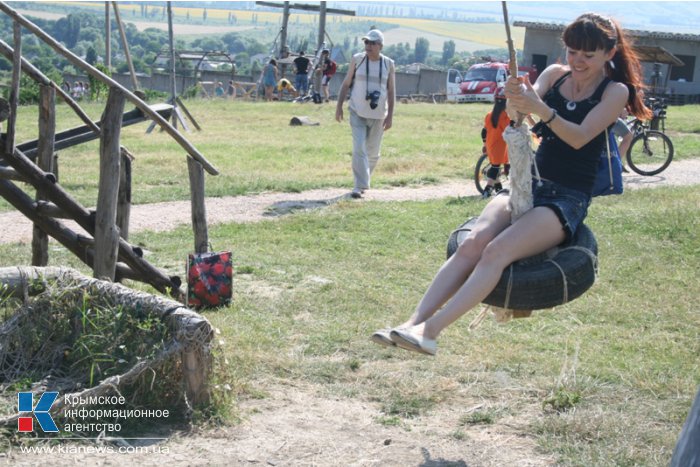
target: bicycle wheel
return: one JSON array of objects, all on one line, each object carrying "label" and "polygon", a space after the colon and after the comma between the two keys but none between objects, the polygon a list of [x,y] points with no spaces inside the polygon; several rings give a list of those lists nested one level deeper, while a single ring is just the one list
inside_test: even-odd
[{"label": "bicycle wheel", "polygon": [[658,174],[667,168],[672,160],[674,152],[673,144],[668,136],[659,131],[649,130],[633,138],[626,156],[629,167],[635,172],[641,175],[649,176]]},{"label": "bicycle wheel", "polygon": [[479,193],[482,194],[486,185],[486,174],[488,170],[491,166],[489,162],[486,154],[482,154],[478,160],[475,168],[474,175],[474,179],[476,187]]}]

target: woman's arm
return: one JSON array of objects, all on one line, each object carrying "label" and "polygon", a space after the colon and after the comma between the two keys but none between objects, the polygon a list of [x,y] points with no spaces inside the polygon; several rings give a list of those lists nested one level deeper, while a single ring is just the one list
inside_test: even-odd
[{"label": "woman's arm", "polygon": [[[506,93],[512,109],[521,113],[537,115],[542,121],[547,122],[551,130],[561,139],[575,149],[580,149],[617,119],[620,111],[626,104],[628,95],[627,87],[621,83],[613,82],[606,87],[600,103],[594,107],[580,124],[571,123],[558,115],[554,116],[554,110],[542,101],[542,97],[551,86],[563,73],[564,67],[560,66],[558,73],[555,67],[547,68],[534,87],[522,77],[517,80],[510,78],[506,86]],[[524,82],[524,89],[519,85]]]}]

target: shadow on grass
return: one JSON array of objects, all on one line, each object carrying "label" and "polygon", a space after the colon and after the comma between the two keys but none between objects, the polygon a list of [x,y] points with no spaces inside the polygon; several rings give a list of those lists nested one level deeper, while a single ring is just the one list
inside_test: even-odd
[{"label": "shadow on grass", "polygon": [[275,203],[266,208],[265,212],[262,214],[266,217],[278,217],[300,211],[307,211],[327,207],[338,202],[353,199],[350,192],[333,198],[323,200],[303,200],[281,201]]}]

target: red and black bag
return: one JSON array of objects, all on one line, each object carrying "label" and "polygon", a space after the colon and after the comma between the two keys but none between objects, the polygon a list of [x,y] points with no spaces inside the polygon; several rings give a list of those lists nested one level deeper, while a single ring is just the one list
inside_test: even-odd
[{"label": "red and black bag", "polygon": [[232,278],[233,272],[232,255],[230,251],[215,253],[210,252],[189,254],[187,265],[187,306],[198,308],[225,306],[231,303],[232,295]]}]

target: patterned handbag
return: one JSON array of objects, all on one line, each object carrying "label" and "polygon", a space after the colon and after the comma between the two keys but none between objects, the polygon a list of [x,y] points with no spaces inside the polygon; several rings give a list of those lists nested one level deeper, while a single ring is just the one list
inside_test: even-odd
[{"label": "patterned handbag", "polygon": [[213,253],[209,252],[189,254],[187,265],[187,307],[199,308],[226,306],[232,301],[232,277],[233,273],[232,254],[229,250],[225,252]]}]

